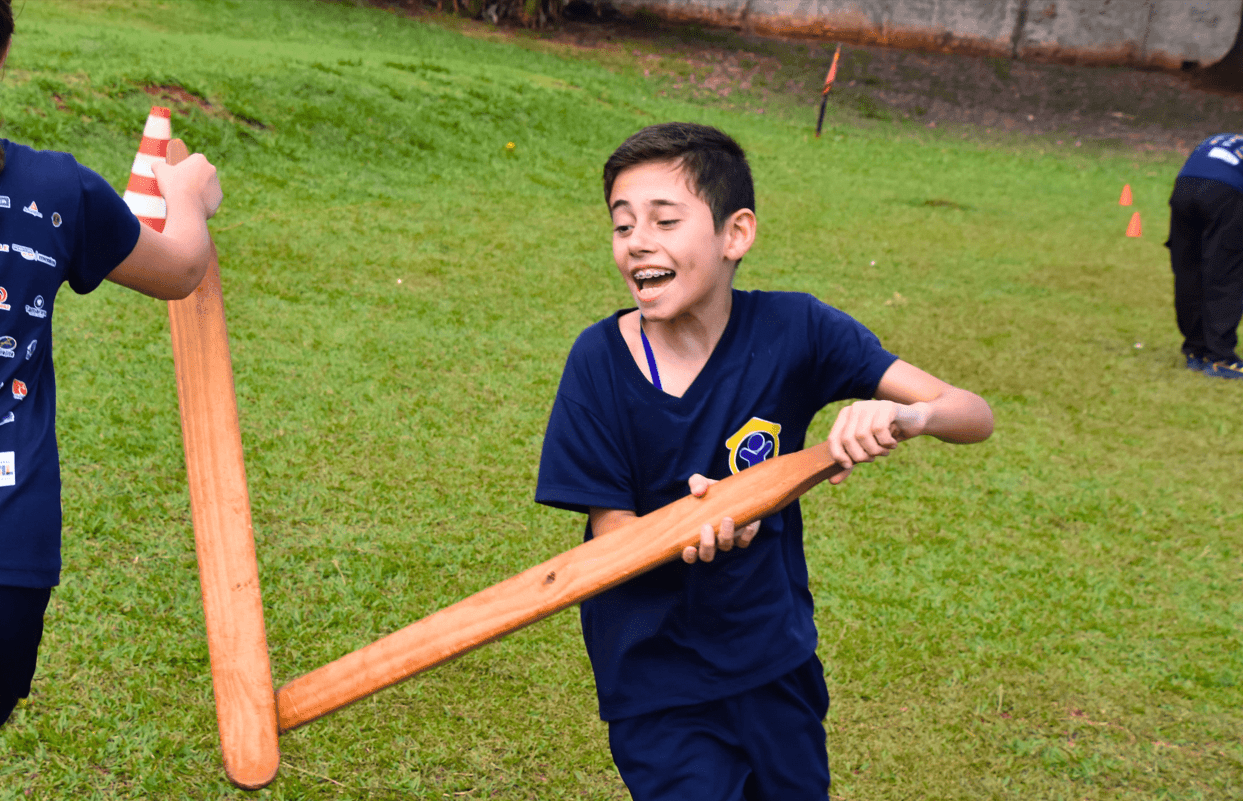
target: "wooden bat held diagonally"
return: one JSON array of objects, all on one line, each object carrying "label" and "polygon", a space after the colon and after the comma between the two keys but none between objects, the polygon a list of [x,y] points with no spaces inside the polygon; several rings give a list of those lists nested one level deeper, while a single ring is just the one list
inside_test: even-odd
[{"label": "wooden bat held diagonally", "polygon": [[818,483],[842,471],[829,454],[828,444],[822,443],[805,450],[773,458],[712,485],[703,497],[688,496],[631,522],[605,536],[597,537],[281,686],[276,696],[280,732],[286,732],[539,620],[664,563],[679,558],[685,547],[698,544],[703,523],[718,527],[723,517],[731,517],[739,527],[777,512]]},{"label": "wooden bat held diagonally", "polygon": [[[215,244],[204,280],[189,297],[168,304],[191,507],[218,724],[225,772],[231,782],[242,789],[259,789],[274,780],[280,760],[272,679],[266,637],[234,385]],[[175,164],[188,156],[182,141],[173,139],[167,150],[167,163]]]}]

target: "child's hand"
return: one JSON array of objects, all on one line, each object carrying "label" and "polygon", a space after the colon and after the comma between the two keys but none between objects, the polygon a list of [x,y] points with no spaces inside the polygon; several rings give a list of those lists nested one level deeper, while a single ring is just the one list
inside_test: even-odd
[{"label": "child's hand", "polygon": [[[706,562],[712,561],[718,548],[723,552],[731,550],[735,544],[742,549],[749,546],[759,530],[761,521],[755,521],[739,530],[735,530],[735,524],[731,517],[722,518],[719,533],[714,534],[713,525],[705,523],[701,529],[699,547],[687,546],[682,553],[684,562],[692,564],[699,560]],[[718,482],[695,473],[688,481],[691,493],[694,497],[702,497],[710,486]]]},{"label": "child's hand", "polygon": [[829,479],[830,483],[838,484],[847,478],[855,464],[874,461],[878,457],[887,456],[900,442],[921,435],[927,425],[931,409],[927,402],[919,402],[909,405],[883,400],[858,401],[841,410],[827,438],[830,454],[845,470]]},{"label": "child's hand", "polygon": [[[213,248],[206,220],[216,213],[222,199],[222,192],[215,169],[201,153],[184,157],[178,164],[156,163],[152,165],[159,189],[167,204],[167,215],[162,233],[141,225],[138,240],[130,254],[107,275],[109,280],[155,298],[173,300],[186,297],[199,286],[213,256]],[[184,156],[184,144],[177,140],[171,140],[170,156]]]},{"label": "child's hand", "polygon": [[176,165],[156,162],[152,167],[161,193],[165,198],[171,214],[173,208],[191,210],[203,219],[210,219],[220,206],[223,197],[215,167],[201,154],[195,153]]}]

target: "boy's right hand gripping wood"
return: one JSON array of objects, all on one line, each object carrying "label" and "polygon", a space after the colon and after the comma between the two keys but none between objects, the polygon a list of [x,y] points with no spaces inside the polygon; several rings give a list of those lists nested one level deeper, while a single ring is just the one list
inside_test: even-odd
[{"label": "boy's right hand gripping wood", "polygon": [[[234,385],[217,257],[213,244],[211,260],[203,281],[189,297],[168,304],[185,454],[211,668],[225,772],[231,782],[242,789],[260,789],[275,779],[280,759],[274,695],[266,637]],[[171,146],[168,161],[173,164],[185,157],[183,145],[176,154]]]}]

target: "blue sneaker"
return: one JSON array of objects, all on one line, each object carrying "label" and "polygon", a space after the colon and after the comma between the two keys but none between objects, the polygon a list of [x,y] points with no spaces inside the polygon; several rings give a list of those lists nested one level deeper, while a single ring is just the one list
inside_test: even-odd
[{"label": "blue sneaker", "polygon": [[1214,377],[1228,379],[1243,379],[1243,363],[1237,362],[1228,364],[1224,362],[1218,362],[1214,363],[1206,363],[1203,369],[1204,374],[1210,377]]},{"label": "blue sneaker", "polygon": [[1190,370],[1202,371],[1211,364],[1201,357],[1191,354],[1186,354],[1186,368]]}]

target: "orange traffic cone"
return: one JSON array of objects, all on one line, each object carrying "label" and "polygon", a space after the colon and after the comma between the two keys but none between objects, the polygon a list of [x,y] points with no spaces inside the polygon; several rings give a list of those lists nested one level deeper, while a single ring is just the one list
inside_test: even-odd
[{"label": "orange traffic cone", "polygon": [[1131,206],[1133,201],[1131,188],[1129,184],[1123,186],[1118,204],[1122,206]]},{"label": "orange traffic cone", "polygon": [[1126,232],[1126,237],[1140,237],[1142,234],[1142,230],[1140,214],[1139,212],[1134,212],[1127,227]]},{"label": "orange traffic cone", "polygon": [[165,162],[171,134],[171,112],[168,108],[153,106],[146,122],[140,146],[132,166],[131,173],[123,199],[141,222],[162,233],[165,224],[167,213],[166,203],[159,191],[152,166],[155,162]]}]

